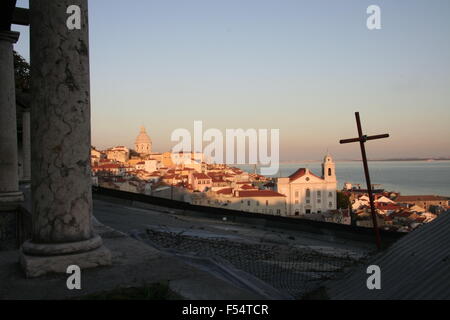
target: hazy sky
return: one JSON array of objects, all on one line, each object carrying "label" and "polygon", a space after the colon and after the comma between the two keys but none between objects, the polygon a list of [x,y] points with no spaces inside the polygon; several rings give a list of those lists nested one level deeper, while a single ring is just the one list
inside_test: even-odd
[{"label": "hazy sky", "polygon": [[[175,143],[170,142],[170,133],[177,128],[193,129],[193,120],[203,120],[205,128],[280,128],[281,160],[320,159],[328,148],[337,159],[358,158],[359,150],[357,144],[340,146],[338,140],[356,136],[354,112],[360,111],[367,134],[391,133],[391,139],[370,143],[368,149],[369,157],[376,158],[450,156],[450,0],[398,0],[394,1],[364,0],[293,1],[287,0],[130,0],[90,0],[90,33],[92,120],[93,145],[101,148],[117,145],[132,146],[141,125],[145,125],[157,151],[168,151]],[[369,31],[366,26],[366,8],[372,4],[380,5],[382,12],[382,30]],[[29,59],[28,28],[14,27],[23,33],[16,48],[25,58]],[[28,7],[27,1],[19,1],[19,6]]]}]

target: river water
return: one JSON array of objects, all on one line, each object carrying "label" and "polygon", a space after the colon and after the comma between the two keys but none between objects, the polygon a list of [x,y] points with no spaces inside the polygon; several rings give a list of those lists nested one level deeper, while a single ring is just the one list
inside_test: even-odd
[{"label": "river water", "polygon": [[[394,191],[401,192],[402,195],[433,195],[450,196],[450,161],[372,161],[368,163],[371,176],[372,184],[379,184],[379,187],[389,191]],[[341,189],[346,181],[355,184],[361,184],[365,189],[365,182],[362,162],[356,161],[336,161],[336,171],[339,187]],[[287,177],[298,169],[302,167],[308,168],[316,174],[321,176],[321,162],[300,162],[296,163],[280,164],[279,173],[275,176]],[[249,172],[254,172],[254,167],[246,165],[241,165],[240,168]]]}]

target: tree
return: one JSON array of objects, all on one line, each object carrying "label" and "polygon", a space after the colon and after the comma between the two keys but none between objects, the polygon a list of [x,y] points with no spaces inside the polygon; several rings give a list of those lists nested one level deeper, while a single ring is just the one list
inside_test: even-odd
[{"label": "tree", "polygon": [[338,191],[337,194],[337,208],[340,209],[346,209],[351,207],[351,203],[349,198],[346,194],[341,191]]},{"label": "tree", "polygon": [[13,52],[14,58],[15,81],[16,89],[17,91],[28,92],[30,88],[30,66],[28,62],[20,55],[15,51]]}]

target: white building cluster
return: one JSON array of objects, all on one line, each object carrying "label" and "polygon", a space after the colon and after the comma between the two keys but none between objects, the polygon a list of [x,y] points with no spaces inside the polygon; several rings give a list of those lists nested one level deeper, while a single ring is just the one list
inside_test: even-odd
[{"label": "white building cluster", "polygon": [[[306,168],[301,168],[289,177],[285,178],[271,179],[255,173],[249,173],[240,169],[221,164],[210,164],[206,162],[203,153],[185,153],[173,154],[169,152],[161,153],[152,152],[152,142],[143,126],[135,141],[134,150],[121,146],[102,151],[92,148],[91,157],[94,183],[103,187],[144,194],[187,202],[197,205],[216,207],[255,213],[303,218],[313,218],[317,215],[323,215],[335,211],[337,206],[336,194],[337,184],[334,161],[330,155],[325,156],[322,166],[322,175],[318,176]],[[335,222],[339,220],[334,217],[330,221]]]}]

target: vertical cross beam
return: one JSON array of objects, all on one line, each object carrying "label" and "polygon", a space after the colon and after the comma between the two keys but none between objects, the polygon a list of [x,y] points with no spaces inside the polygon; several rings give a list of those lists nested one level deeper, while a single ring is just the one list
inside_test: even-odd
[{"label": "vertical cross beam", "polygon": [[373,136],[368,136],[363,134],[362,129],[359,112],[356,112],[355,114],[358,132],[358,137],[350,139],[340,140],[341,144],[353,143],[354,142],[359,142],[360,146],[363,164],[365,176],[367,184],[367,189],[369,197],[373,227],[376,239],[376,244],[378,249],[381,249],[381,240],[378,226],[377,219],[376,211],[374,203],[374,199],[370,177],[368,164],[365,147],[365,142],[372,140],[380,139],[389,137],[389,134],[385,134]]}]

